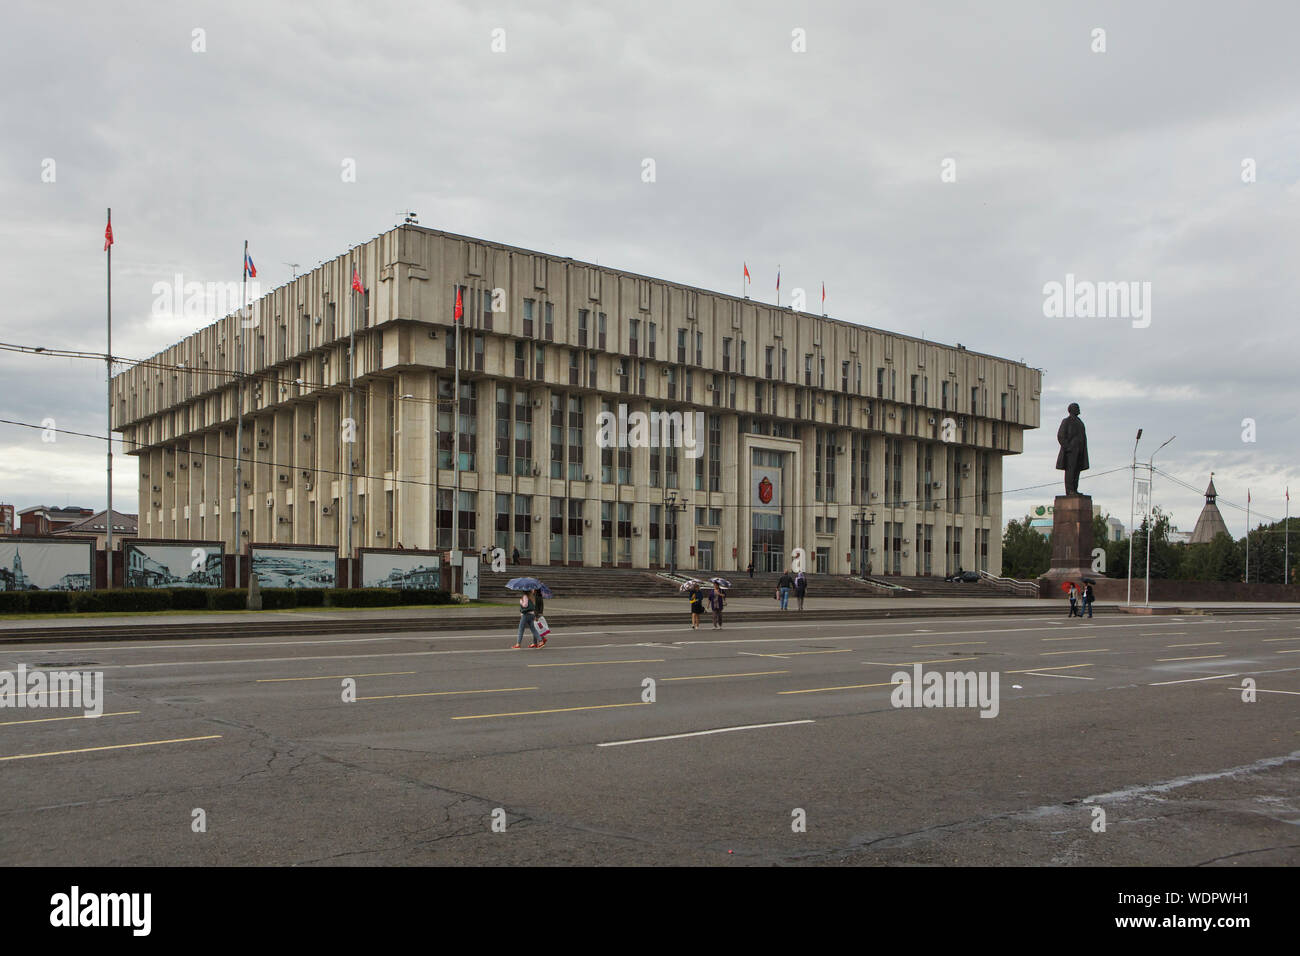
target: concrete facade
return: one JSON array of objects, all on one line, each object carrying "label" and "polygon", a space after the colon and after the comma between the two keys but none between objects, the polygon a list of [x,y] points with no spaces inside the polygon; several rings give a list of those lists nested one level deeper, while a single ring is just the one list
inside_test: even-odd
[{"label": "concrete facade", "polygon": [[[1002,456],[1021,452],[1025,428],[1039,427],[1041,373],[1021,363],[577,261],[415,226],[400,226],[262,296],[244,325],[231,315],[114,378],[114,427],[139,458],[139,537],[234,541],[237,341],[243,335],[243,543],[334,544],[344,553],[363,547],[450,548],[452,541],[455,301],[462,291],[460,547],[501,546],[535,563],[667,567],[674,519],[665,497],[675,492],[678,568],[727,570],[785,565],[793,548],[805,548],[813,571],[919,574],[1001,567]],[[599,448],[598,415],[628,411],[703,412],[702,455],[693,460],[684,448]],[[349,395],[348,331],[355,311],[354,387]],[[758,487],[767,475],[774,500],[764,507]],[[368,292],[348,293],[354,266]]]}]

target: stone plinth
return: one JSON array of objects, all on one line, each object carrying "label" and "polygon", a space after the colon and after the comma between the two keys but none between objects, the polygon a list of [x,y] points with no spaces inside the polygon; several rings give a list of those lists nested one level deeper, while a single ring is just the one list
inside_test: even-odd
[{"label": "stone plinth", "polygon": [[1083,576],[1100,577],[1092,571],[1092,553],[1094,546],[1092,527],[1093,509],[1091,496],[1082,495],[1069,495],[1055,497],[1053,510],[1052,555],[1050,568],[1045,577],[1058,581],[1073,580],[1077,583]]}]

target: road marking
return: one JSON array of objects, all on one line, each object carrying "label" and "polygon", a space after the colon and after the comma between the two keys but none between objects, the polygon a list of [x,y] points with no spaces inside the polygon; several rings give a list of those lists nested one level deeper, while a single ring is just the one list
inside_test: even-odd
[{"label": "road marking", "polygon": [[1225,633],[1241,632],[1254,631],[1261,631],[1266,629],[1264,628],[1236,628],[1232,629],[1225,629]]},{"label": "road marking", "polygon": [[1292,653],[1300,653],[1300,649],[1286,649],[1274,652],[1279,654]]},{"label": "road marking", "polygon": [[1024,673],[1034,676],[1039,676],[1056,677],[1074,679],[1095,680],[1095,678],[1078,675],[1068,675],[1049,673],[1041,673],[1034,671],[1024,671]]},{"label": "road marking", "polygon": [[1197,643],[1191,643],[1167,645],[1168,648],[1197,647],[1204,646],[1216,646],[1221,645],[1222,642],[1199,642]]},{"label": "road marking", "polygon": [[953,642],[937,643],[917,645],[913,645],[914,649],[930,647],[957,646],[987,644],[987,641],[970,641],[966,642]]},{"label": "road marking", "polygon": [[1089,640],[1096,639],[1090,635],[1083,635],[1085,636],[1052,638],[1043,638],[1042,641],[1066,641]]},{"label": "road marking", "polygon": [[764,676],[790,673],[784,669],[779,671],[736,673],[727,674],[707,675],[661,678],[662,681],[679,681],[733,677]]},{"label": "road marking", "polygon": [[1028,673],[1042,671],[1044,672],[1049,671],[1095,666],[1089,663],[1082,664],[1064,665],[1059,666],[1032,668],[1024,670],[1010,670],[1005,673]]},{"label": "road marking", "polygon": [[1166,632],[1164,633],[1146,633],[1138,635],[1143,637],[1150,636],[1157,636],[1161,637],[1168,636],[1181,636],[1186,634],[1186,632]]},{"label": "road marking", "polygon": [[829,687],[807,689],[783,691],[778,692],[778,695],[786,695],[830,691],[834,691],[848,689],[857,689],[890,686],[899,686],[912,683],[909,681],[903,681],[895,682],[891,681],[887,682],[855,685],[845,685]]},{"label": "road marking", "polygon": [[[1289,695],[1300,696],[1300,692],[1276,690],[1270,690],[1258,688],[1254,688],[1255,692],[1282,694]],[[1226,688],[1237,693],[1241,693],[1243,689],[1241,686],[1231,686]]]},{"label": "road marking", "polygon": [[1264,642],[1278,642],[1293,641],[1300,640],[1300,637],[1294,637],[1290,638],[1282,638],[1260,639]]},{"label": "road marking", "polygon": [[158,745],[216,739],[220,739],[223,735],[209,735],[196,737],[160,740],[126,744],[104,746],[40,753],[0,756],[0,761],[6,761],[101,751],[142,747]]},{"label": "road marking", "polygon": [[541,664],[529,664],[528,667],[580,666],[610,664],[642,663],[661,662],[665,662],[665,659],[648,659],[644,660],[626,660],[604,661],[576,662],[553,663]]},{"label": "road marking", "polygon": [[505,688],[459,691],[429,692],[356,697],[357,701],[366,700],[393,699],[412,697],[445,696],[503,692],[538,690],[538,686],[528,687]]},{"label": "road marking", "polygon": [[951,657],[940,659],[919,661],[899,662],[884,662],[866,661],[860,662],[864,664],[894,667],[912,666],[918,664],[957,662],[975,660],[975,657]]},{"label": "road marking", "polygon": [[379,673],[357,674],[331,675],[315,677],[303,677],[268,679],[258,679],[254,682],[262,683],[267,682],[284,682],[305,681],[329,679],[339,679],[367,677],[409,675],[417,672],[381,672]]},{"label": "road marking", "polygon": [[1165,686],[1190,682],[1198,682],[1239,676],[1241,675],[1235,674],[1216,675],[1212,675],[1205,677],[1153,683],[1147,686]]},{"label": "road marking", "polygon": [[608,747],[676,739],[756,729],[815,723],[812,719],[799,720],[775,723],[737,726],[701,731],[645,738],[608,742],[597,744],[598,747]]},{"label": "road marking", "polygon": [[117,712],[105,713],[98,715],[80,715],[24,720],[0,722],[0,726],[7,726],[45,722],[78,719],[98,719],[102,717],[106,717],[137,714],[142,713],[139,711],[129,711],[127,712]]},{"label": "road marking", "polygon": [[1109,649],[1085,649],[1083,650],[1071,650],[1055,652],[1040,652],[1040,656],[1053,656],[1065,654],[1097,653],[1102,652],[1109,652]]},{"label": "road marking", "polygon": [[1226,654],[1220,654],[1218,655],[1209,655],[1186,657],[1163,659],[1157,659],[1157,662],[1171,662],[1197,660],[1221,658],[1226,657]]},{"label": "road marking", "polygon": [[616,708],[632,706],[648,706],[649,702],[637,701],[638,702],[601,705],[595,705],[519,712],[458,716],[450,719],[456,720],[477,719],[497,717],[508,717],[590,710]]},{"label": "road marking", "polygon": [[768,657],[787,657],[809,655],[837,653],[848,653],[853,649],[839,649],[837,650],[827,650],[794,652],[788,652],[780,654],[773,653],[769,654],[759,654],[753,656]]}]

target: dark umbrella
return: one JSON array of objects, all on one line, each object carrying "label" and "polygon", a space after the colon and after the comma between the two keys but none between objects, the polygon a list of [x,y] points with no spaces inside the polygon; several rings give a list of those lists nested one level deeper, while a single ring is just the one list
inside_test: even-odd
[{"label": "dark umbrella", "polygon": [[728,589],[732,586],[730,582],[720,577],[715,577],[710,579],[710,583],[716,584],[724,589]]},{"label": "dark umbrella", "polygon": [[531,577],[512,578],[506,585],[506,589],[525,591],[538,590],[543,598],[548,599],[553,598],[553,592],[539,580]]}]

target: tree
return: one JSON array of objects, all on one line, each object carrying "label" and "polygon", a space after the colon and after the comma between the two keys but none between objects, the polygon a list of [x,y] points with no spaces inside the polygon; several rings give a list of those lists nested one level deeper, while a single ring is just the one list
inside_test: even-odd
[{"label": "tree", "polygon": [[1051,567],[1051,542],[1031,526],[1031,518],[1027,515],[1022,522],[1013,520],[1008,523],[1003,540],[1003,560],[1002,575],[1013,578],[1033,580],[1045,573]]},{"label": "tree", "polygon": [[1179,579],[1202,581],[1242,581],[1244,572],[1244,552],[1241,544],[1225,533],[1220,533],[1211,542],[1195,544],[1187,546],[1178,574]]}]

